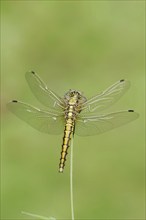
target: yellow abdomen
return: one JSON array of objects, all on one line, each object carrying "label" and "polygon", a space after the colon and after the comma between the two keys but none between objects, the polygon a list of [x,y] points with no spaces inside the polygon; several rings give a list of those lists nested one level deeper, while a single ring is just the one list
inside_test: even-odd
[{"label": "yellow abdomen", "polygon": [[59,172],[63,172],[63,171],[65,164],[67,153],[67,151],[70,145],[71,139],[73,135],[74,129],[74,120],[69,117],[66,121],[65,129],[64,130],[64,134],[62,148],[60,161],[59,168]]}]

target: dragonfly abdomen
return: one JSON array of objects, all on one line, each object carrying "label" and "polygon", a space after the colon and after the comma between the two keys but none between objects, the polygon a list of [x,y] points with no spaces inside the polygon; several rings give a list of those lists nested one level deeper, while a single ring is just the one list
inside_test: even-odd
[{"label": "dragonfly abdomen", "polygon": [[59,168],[59,172],[63,172],[65,164],[67,153],[68,155],[67,151],[70,145],[71,140],[74,130],[74,120],[70,118],[69,117],[66,121],[65,129],[64,130],[64,134],[62,148],[60,161]]},{"label": "dragonfly abdomen", "polygon": [[61,155],[59,167],[59,172],[63,172],[65,164],[67,153],[67,151],[70,145],[71,139],[74,133],[75,123],[76,118],[78,113],[79,113],[78,106],[78,93],[74,91],[72,95],[70,96],[69,100],[65,100],[67,101],[67,106],[65,110],[65,115],[66,125],[65,125],[63,141]]}]

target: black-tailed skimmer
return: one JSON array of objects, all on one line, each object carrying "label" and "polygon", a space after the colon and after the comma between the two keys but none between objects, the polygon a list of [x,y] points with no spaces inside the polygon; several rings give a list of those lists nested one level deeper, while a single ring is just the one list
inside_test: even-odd
[{"label": "black-tailed skimmer", "polygon": [[74,90],[69,90],[64,96],[64,98],[62,98],[48,88],[35,72],[31,71],[26,73],[26,79],[32,91],[35,96],[43,105],[47,107],[47,110],[41,110],[25,103],[14,100],[7,104],[10,111],[36,129],[42,132],[50,134],[61,134],[64,129],[64,134],[61,155],[59,167],[59,172],[63,172],[67,155],[67,151],[74,133],[80,136],[84,136],[95,135],[100,134],[107,131],[125,124],[131,121],[136,119],[138,117],[138,113],[134,112],[134,110],[129,110],[114,112],[106,114],[100,112],[113,104],[123,95],[130,85],[129,81],[123,79],[117,82],[103,92],[87,100],[82,94],[81,92]]}]

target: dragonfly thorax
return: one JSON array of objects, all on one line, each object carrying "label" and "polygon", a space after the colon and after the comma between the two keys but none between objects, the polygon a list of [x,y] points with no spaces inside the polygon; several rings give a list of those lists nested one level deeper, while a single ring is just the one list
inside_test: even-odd
[{"label": "dragonfly thorax", "polygon": [[82,103],[83,103],[85,99],[81,94],[81,92],[74,90],[70,90],[65,94],[64,99],[66,103],[65,114],[65,116],[66,120],[70,119],[74,121],[79,113],[81,112],[82,108]]}]

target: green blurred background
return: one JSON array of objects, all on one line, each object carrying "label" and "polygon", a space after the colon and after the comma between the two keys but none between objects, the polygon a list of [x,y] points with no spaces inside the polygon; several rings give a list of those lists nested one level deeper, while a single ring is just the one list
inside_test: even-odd
[{"label": "green blurred background", "polygon": [[144,61],[144,1],[14,1],[1,1],[2,25],[2,55],[1,59],[2,99],[2,162],[2,219],[31,219],[20,212],[24,211],[48,217],[53,216],[57,218],[70,219],[69,159],[69,153],[63,175],[58,173],[58,169],[62,140],[62,136],[53,136],[40,133],[10,113],[6,108],[6,103],[12,99],[17,99],[41,108],[43,107],[34,97],[29,89],[25,80],[25,71],[30,70],[35,70],[51,89],[63,96],[66,91],[71,88],[83,91],[85,96],[90,97],[105,89],[118,80],[125,78],[131,80],[131,88],[114,107],[115,110],[134,109],[141,115],[137,120],[102,135],[82,138],[75,136],[74,145],[74,199],[75,217],[79,219],[84,218],[89,219],[144,219]]}]

